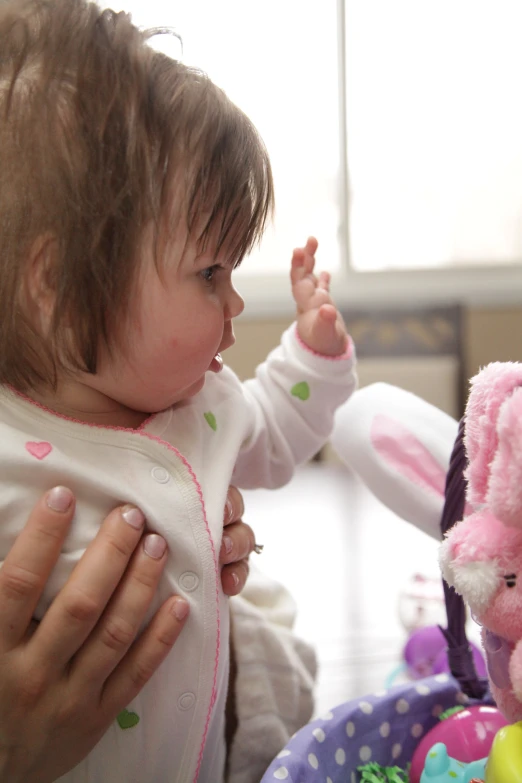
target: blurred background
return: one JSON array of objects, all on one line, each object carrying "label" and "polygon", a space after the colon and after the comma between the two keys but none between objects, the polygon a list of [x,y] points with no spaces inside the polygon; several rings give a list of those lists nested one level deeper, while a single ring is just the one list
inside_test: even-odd
[{"label": "blurred background", "polygon": [[[255,122],[271,155],[276,187],[276,217],[260,248],[238,270],[236,283],[247,304],[236,326],[237,342],[225,358],[242,379],[250,376],[294,318],[288,276],[291,251],[311,234],[319,239],[318,265],[333,272],[332,289],[357,345],[361,386],[382,379],[411,391],[456,418],[463,413],[469,378],[490,361],[519,360],[522,356],[522,120],[520,99],[522,5],[514,0],[479,2],[475,0],[252,0],[127,0],[110,4],[116,10],[127,10],[142,27],[171,27],[181,38],[157,34],[152,45],[205,70]],[[246,517],[266,547],[258,565],[289,587],[299,607],[297,631],[317,646],[320,663],[318,709],[381,686],[399,661],[406,634],[397,609],[402,594],[417,572],[437,579],[436,543],[390,513],[325,449],[321,460],[304,467],[289,486],[277,492],[248,492]]]}]

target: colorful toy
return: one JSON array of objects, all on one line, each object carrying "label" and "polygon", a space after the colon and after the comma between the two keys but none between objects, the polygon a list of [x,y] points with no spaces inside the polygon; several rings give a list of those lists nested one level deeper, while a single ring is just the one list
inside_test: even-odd
[{"label": "colorful toy", "polygon": [[[315,783],[320,779],[340,783],[350,780],[372,783],[403,783],[410,774],[410,783],[420,783],[427,755],[437,742],[444,742],[446,757],[462,764],[448,770],[447,783],[467,774],[466,783],[522,783],[522,727],[501,727],[505,720],[491,704],[487,681],[475,675],[466,634],[466,615],[461,596],[445,585],[444,594],[448,622],[445,631],[452,675],[402,684],[383,694],[372,694],[335,707],[325,716],[299,731],[265,773],[263,783],[286,780]],[[364,479],[383,503],[436,538],[440,525],[443,535],[465,517],[488,509],[493,512],[492,497],[479,481],[486,465],[488,477],[501,440],[510,444],[502,429],[495,435],[499,410],[490,404],[493,398],[505,400],[522,382],[522,365],[516,366],[517,377],[513,380],[513,364],[499,387],[485,388],[483,397],[478,400],[482,412],[473,418],[459,425],[430,406],[407,392],[382,385],[362,390],[345,417],[347,454],[341,456]],[[469,584],[486,606],[503,594],[506,602],[499,602],[505,633],[484,634],[488,652],[490,674],[500,679],[505,672],[514,680],[512,647],[519,638],[517,624],[522,622],[522,613],[515,603],[509,619],[508,604],[519,589],[515,571],[501,570],[504,562],[484,556],[488,543],[486,535],[472,553],[473,531],[470,526],[469,548],[460,564],[448,545],[448,561],[461,578],[459,592],[465,593]],[[510,425],[515,435],[501,472],[501,490],[508,482],[512,501],[496,514],[505,529],[522,509],[522,460],[516,449],[522,450],[522,407]],[[433,715],[462,703],[462,693],[476,704],[483,703],[481,719],[470,720],[464,739],[456,718],[443,721],[419,741],[418,736],[433,723]],[[421,618],[416,602],[423,598],[415,593],[406,621],[413,627]],[[463,473],[468,463],[462,443],[465,436],[470,464],[470,495],[466,503]],[[487,758],[485,770],[476,774],[468,764]],[[488,427],[494,431],[490,442],[481,442],[479,436]],[[473,716],[478,707],[472,706],[460,712]],[[486,617],[474,611],[482,623]],[[361,768],[361,759],[370,761]]]},{"label": "colorful toy", "polygon": [[[439,626],[429,626],[419,629],[410,634],[403,653],[408,675],[413,679],[417,679],[450,671],[447,656],[447,642]],[[482,677],[486,676],[486,668],[483,656],[477,646],[471,643],[475,665],[478,675]]]},{"label": "colorful toy", "polygon": [[487,759],[485,758],[467,764],[452,758],[448,755],[447,749],[444,743],[437,743],[431,747],[428,753],[425,766],[421,776],[420,783],[469,783],[474,778],[480,776],[479,779],[483,779]]},{"label": "colorful toy", "polygon": [[[403,662],[390,673],[385,682],[385,687],[390,689],[398,676],[405,675],[410,679],[416,680],[438,674],[451,672],[447,655],[447,642],[439,626],[433,625],[415,629],[409,636],[403,650]],[[479,648],[470,642],[475,668],[479,677],[486,677],[487,672],[484,658]]]},{"label": "colorful toy", "polygon": [[461,709],[444,718],[432,729],[425,735],[418,745],[413,756],[410,771],[410,783],[419,783],[422,779],[422,772],[431,748],[435,745],[444,745],[448,756],[461,763],[469,765],[473,762],[487,757],[490,752],[495,737],[500,728],[506,727],[506,721],[498,709],[491,706],[479,705]]},{"label": "colorful toy", "polygon": [[374,762],[372,762],[366,765],[358,767],[357,770],[360,774],[360,783],[408,783],[408,773],[396,766],[391,767],[380,765]]},{"label": "colorful toy", "polygon": [[482,638],[486,653],[491,690],[498,706],[509,721],[522,720],[522,364],[508,363],[494,363],[487,367],[473,379],[466,415],[466,446],[468,458],[468,498],[475,511],[451,530],[441,547],[440,560],[444,578],[468,603],[475,619],[482,625]]},{"label": "colorful toy", "polygon": [[433,578],[415,572],[400,591],[398,602],[398,613],[400,621],[405,630],[409,633],[426,626],[444,624],[446,620],[444,597],[440,576]]},{"label": "colorful toy", "polygon": [[513,725],[507,726],[499,730],[494,740],[486,766],[485,783],[522,783],[522,721]]}]

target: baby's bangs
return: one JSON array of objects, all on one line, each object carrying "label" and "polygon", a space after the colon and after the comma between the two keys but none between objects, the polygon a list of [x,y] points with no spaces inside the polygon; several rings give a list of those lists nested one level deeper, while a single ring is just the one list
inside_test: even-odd
[{"label": "baby's bangs", "polygon": [[274,191],[270,161],[265,147],[256,129],[245,115],[228,101],[222,116],[217,118],[217,122],[210,124],[205,138],[200,138],[201,145],[196,158],[200,161],[196,169],[188,207],[188,227],[190,232],[196,228],[199,232],[198,240],[204,250],[210,241],[216,254],[225,247],[230,263],[236,267],[261,239],[274,207]]}]

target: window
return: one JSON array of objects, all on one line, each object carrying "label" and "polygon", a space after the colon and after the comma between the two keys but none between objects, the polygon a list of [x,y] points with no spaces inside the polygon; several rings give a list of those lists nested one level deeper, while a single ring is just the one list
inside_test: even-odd
[{"label": "window", "polygon": [[520,42],[522,4],[508,0],[481,3],[474,0],[439,0],[432,2],[409,0],[347,0],[345,25],[347,142],[350,183],[350,219],[351,261],[356,270],[502,264],[518,263],[522,258],[522,114],[520,100],[522,49]]},{"label": "window", "polygon": [[273,165],[276,188],[276,218],[263,243],[238,272],[250,311],[284,310],[292,304],[287,279],[291,250],[313,233],[320,241],[318,264],[333,271],[336,299],[347,304],[397,300],[432,301],[519,301],[522,288],[522,119],[519,101],[522,50],[517,37],[522,25],[522,4],[512,0],[478,3],[474,0],[283,0],[122,0],[116,3],[102,3],[131,13],[140,27],[172,26],[183,38],[183,53],[177,41],[159,37],[154,44],[205,70],[254,121],[266,143]]}]

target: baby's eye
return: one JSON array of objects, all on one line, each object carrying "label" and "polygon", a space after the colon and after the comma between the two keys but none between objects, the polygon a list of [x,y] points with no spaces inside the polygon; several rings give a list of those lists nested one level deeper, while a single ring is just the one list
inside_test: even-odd
[{"label": "baby's eye", "polygon": [[509,574],[502,576],[505,581],[508,588],[512,588],[516,586],[517,575],[515,574]]},{"label": "baby's eye", "polygon": [[218,269],[220,268],[219,265],[213,265],[200,271],[200,274],[204,281],[208,283],[212,282]]}]

